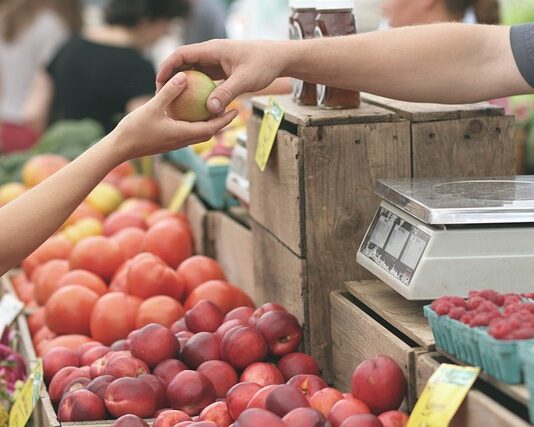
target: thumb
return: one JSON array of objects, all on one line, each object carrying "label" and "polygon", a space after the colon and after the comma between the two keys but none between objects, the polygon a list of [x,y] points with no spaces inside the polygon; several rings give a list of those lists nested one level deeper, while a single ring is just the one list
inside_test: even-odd
[{"label": "thumb", "polygon": [[246,89],[247,81],[246,77],[238,73],[234,73],[226,80],[214,89],[209,97],[207,103],[208,109],[214,114],[222,113],[230,103],[236,98],[247,91]]},{"label": "thumb", "polygon": [[164,109],[175,99],[181,94],[187,85],[187,78],[185,73],[181,72],[172,77],[158,92],[153,99],[153,102],[157,104],[159,108]]}]

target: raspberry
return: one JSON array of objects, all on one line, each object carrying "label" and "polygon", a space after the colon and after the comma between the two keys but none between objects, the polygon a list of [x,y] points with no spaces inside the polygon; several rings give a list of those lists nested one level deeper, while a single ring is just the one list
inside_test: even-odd
[{"label": "raspberry", "polygon": [[481,297],[481,296],[474,295],[469,297],[466,304],[468,309],[469,310],[473,310],[477,308],[478,306],[487,301],[486,299]]},{"label": "raspberry", "polygon": [[515,294],[506,294],[504,297],[504,303],[503,301],[504,306],[509,306],[507,305],[521,303],[522,301],[521,297],[519,295]]},{"label": "raspberry", "polygon": [[435,305],[434,310],[438,315],[443,316],[448,314],[450,310],[451,309],[455,307],[454,304],[449,301],[442,301]]},{"label": "raspberry", "polygon": [[466,309],[464,307],[458,306],[454,306],[456,307],[451,308],[448,314],[450,318],[457,320],[458,320],[466,313]]},{"label": "raspberry", "polygon": [[449,298],[447,297],[440,297],[432,302],[431,306],[432,310],[436,311],[435,310],[435,307],[438,306],[443,303],[447,303],[449,302]]},{"label": "raspberry", "polygon": [[529,311],[530,313],[534,313],[534,303],[523,303],[522,305],[521,303],[521,307],[522,311],[523,309]]},{"label": "raspberry", "polygon": [[487,290],[473,291],[469,292],[469,297],[477,297],[475,296],[481,297],[498,305],[500,299],[502,302],[502,295],[495,291],[490,289],[485,289]]},{"label": "raspberry", "polygon": [[515,304],[509,303],[511,304],[506,305],[503,313],[505,316],[505,317],[513,314],[521,310],[521,305],[523,304],[517,303],[513,303]]},{"label": "raspberry", "polygon": [[478,312],[480,313],[476,313],[474,317],[470,320],[469,325],[471,327],[484,326],[488,326],[490,322],[490,318],[488,313],[486,312]]},{"label": "raspberry", "polygon": [[516,329],[512,331],[503,338],[505,340],[521,340],[530,339],[534,338],[534,328],[532,327],[521,327],[523,328]]},{"label": "raspberry", "polygon": [[449,297],[445,297],[449,299],[447,300],[451,302],[457,307],[460,307],[467,308],[467,304],[464,298],[459,297],[455,296],[451,296]]},{"label": "raspberry", "polygon": [[478,312],[492,312],[498,310],[498,309],[497,305],[492,302],[488,300],[481,303],[476,307],[475,311]]},{"label": "raspberry", "polygon": [[476,315],[472,312],[466,312],[462,317],[461,315],[460,321],[463,323],[468,325],[471,321],[471,319]]}]

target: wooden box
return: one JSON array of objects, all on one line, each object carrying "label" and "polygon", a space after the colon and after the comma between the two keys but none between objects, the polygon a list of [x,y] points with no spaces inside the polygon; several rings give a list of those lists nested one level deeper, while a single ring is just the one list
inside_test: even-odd
[{"label": "wooden box", "polygon": [[261,172],[254,160],[263,113],[268,106],[269,98],[255,98],[254,113],[249,121],[247,147],[249,152],[250,214],[254,222],[255,283],[261,301],[273,300],[286,304],[291,311],[296,311],[306,324],[306,346],[325,368],[330,368],[330,336],[328,295],[333,290],[342,288],[345,281],[371,279],[372,275],[356,263],[356,252],[380,202],[374,191],[377,178],[440,176],[506,175],[514,172],[513,118],[504,116],[503,110],[486,104],[471,106],[440,106],[420,105],[419,112],[412,106],[412,111],[379,99],[363,102],[360,109],[331,111],[297,105],[288,97],[276,97],[286,112],[265,171]]}]

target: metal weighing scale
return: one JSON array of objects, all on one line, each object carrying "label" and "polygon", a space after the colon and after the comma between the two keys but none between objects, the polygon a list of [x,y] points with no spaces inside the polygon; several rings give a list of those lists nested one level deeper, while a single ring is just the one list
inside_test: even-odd
[{"label": "metal weighing scale", "polygon": [[357,253],[357,261],[371,272],[406,298],[411,300],[432,299],[445,295],[467,296],[470,290],[490,288],[502,292],[534,292],[534,176],[507,177],[471,179],[413,179],[379,180],[376,192],[383,200]]}]

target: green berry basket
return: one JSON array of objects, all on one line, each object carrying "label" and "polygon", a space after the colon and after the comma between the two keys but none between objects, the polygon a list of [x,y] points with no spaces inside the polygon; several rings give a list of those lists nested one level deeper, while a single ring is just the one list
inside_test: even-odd
[{"label": "green berry basket", "polygon": [[531,397],[529,403],[529,409],[530,419],[531,423],[534,423],[534,344],[531,339],[527,342],[520,343],[519,348],[520,355],[523,368],[524,378],[527,387],[529,391]]}]

